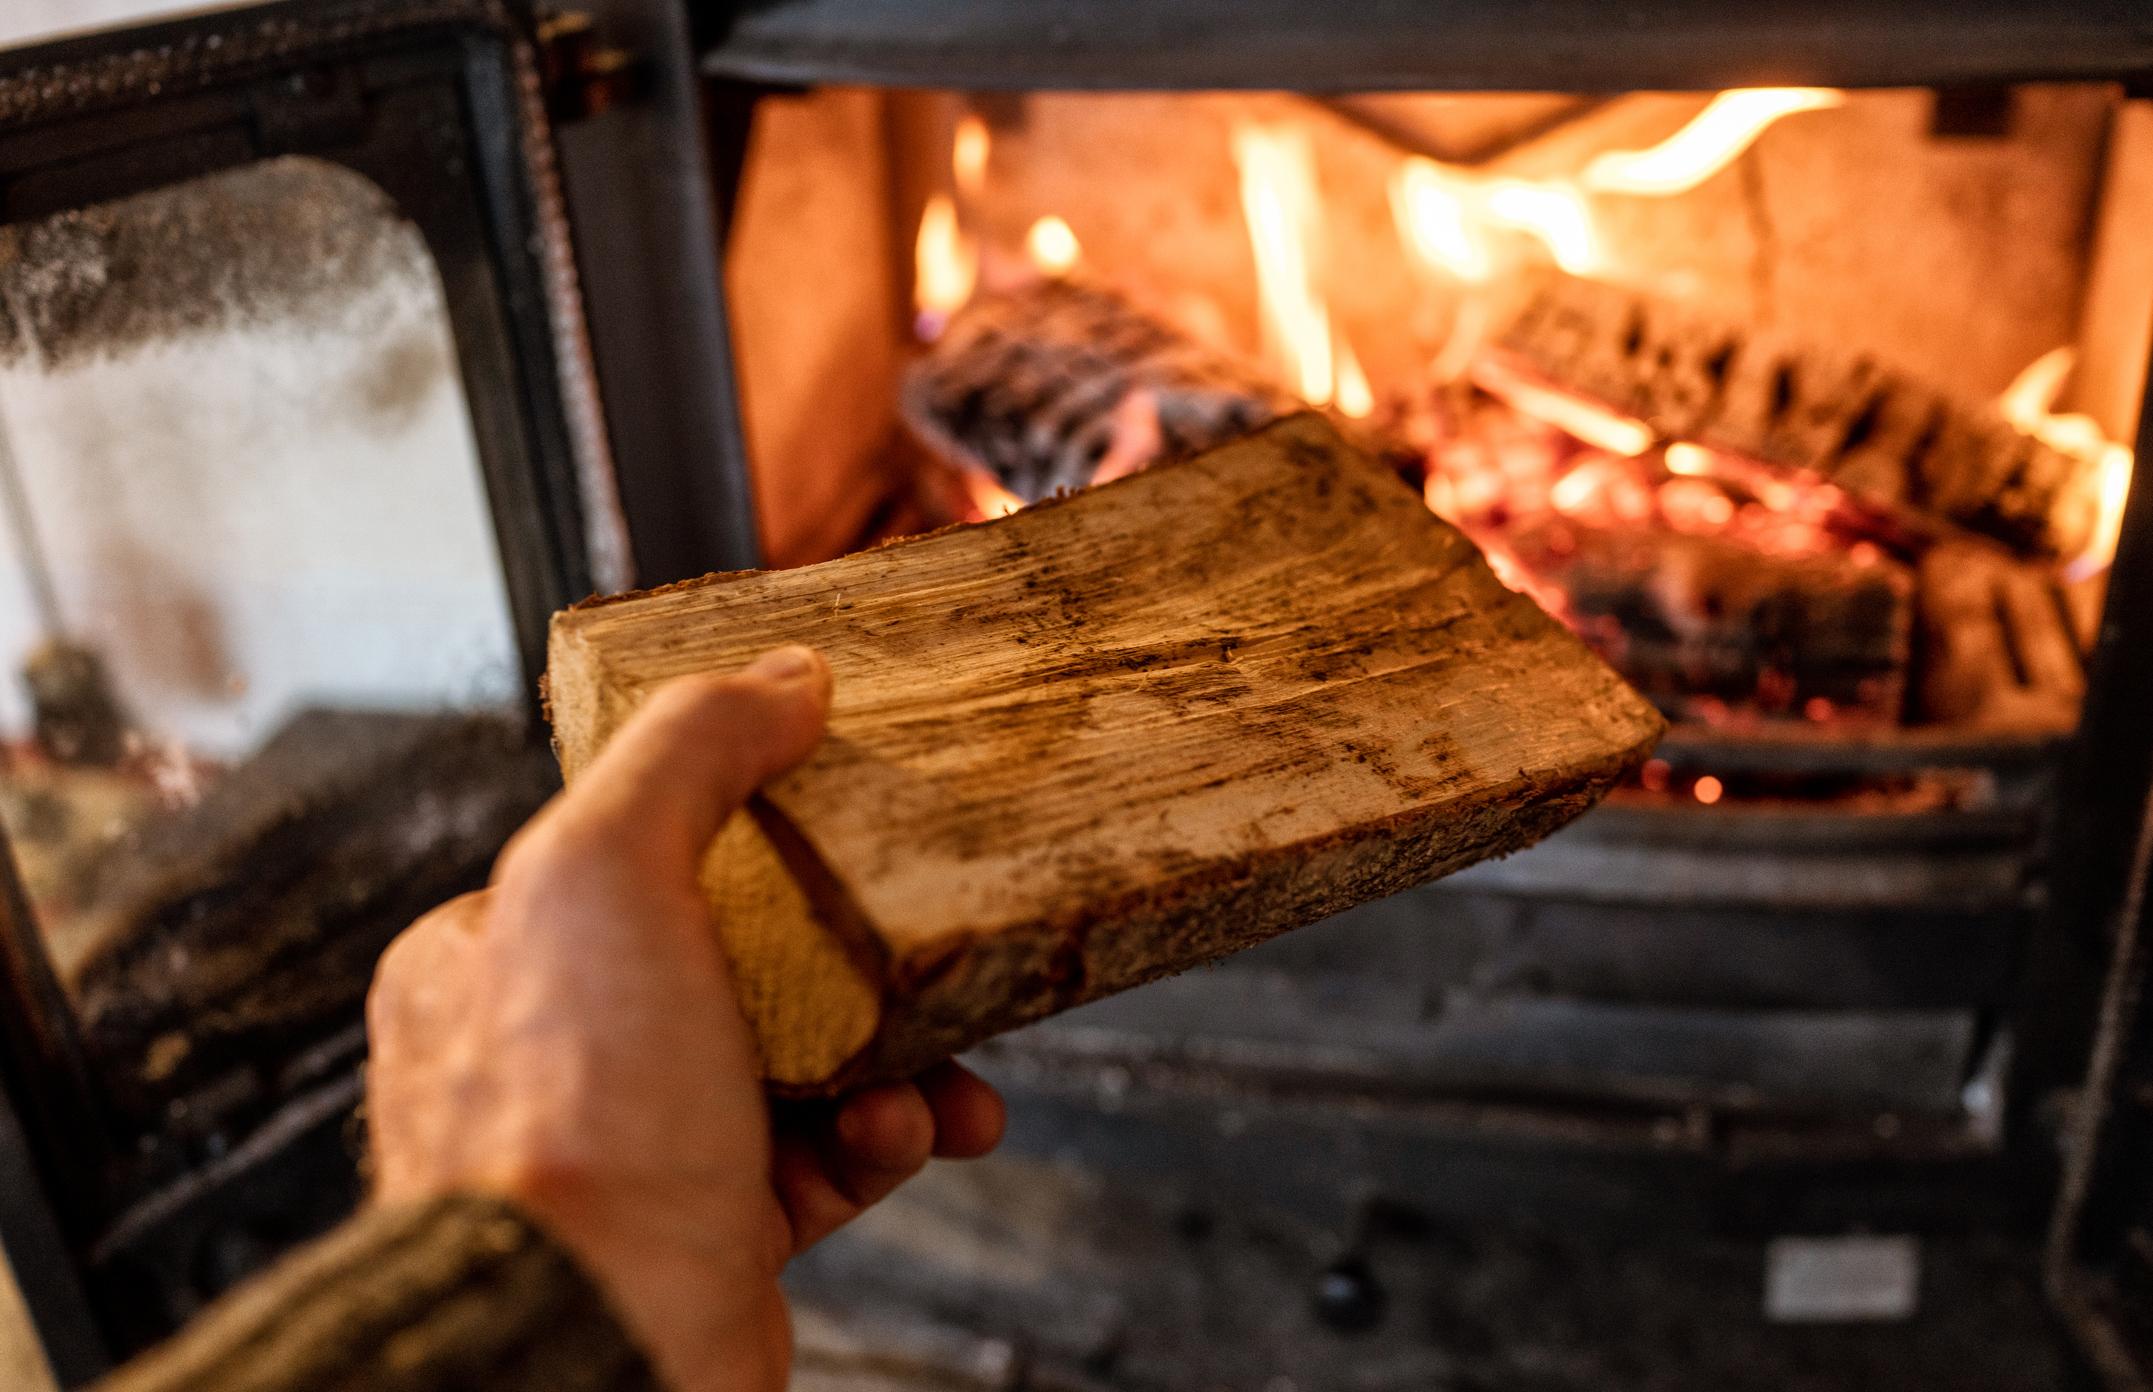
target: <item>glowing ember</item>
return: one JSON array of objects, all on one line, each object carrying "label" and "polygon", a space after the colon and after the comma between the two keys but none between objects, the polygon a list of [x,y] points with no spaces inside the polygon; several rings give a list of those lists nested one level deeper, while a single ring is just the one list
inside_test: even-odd
[{"label": "glowing ember", "polygon": [[938,194],[929,199],[921,219],[915,246],[915,277],[916,329],[923,341],[937,338],[949,317],[970,298],[978,273],[978,251],[960,227],[954,201],[946,195]]},{"label": "glowing ember", "polygon": [[1625,456],[1640,456],[1654,444],[1654,433],[1643,422],[1618,414],[1590,400],[1516,372],[1493,358],[1484,358],[1475,363],[1471,374],[1476,385],[1532,416],[1556,426],[1571,435],[1608,452]]},{"label": "glowing ember", "polygon": [[984,122],[976,115],[967,115],[958,123],[952,149],[952,169],[957,188],[968,197],[977,195],[983,190],[991,151],[990,134]]},{"label": "glowing ember", "polygon": [[1665,465],[1671,473],[1682,476],[1699,477],[1711,475],[1714,466],[1711,452],[1698,445],[1685,442],[1678,442],[1669,445],[1665,453]]},{"label": "glowing ember", "polygon": [[1032,223],[1026,238],[1027,253],[1033,264],[1045,274],[1055,277],[1065,275],[1074,268],[1081,255],[1081,246],[1069,224],[1059,216],[1049,214]]},{"label": "glowing ember", "polygon": [[1721,92],[1689,123],[1663,142],[1646,150],[1609,152],[1594,159],[1583,173],[1583,185],[1592,192],[1666,197],[1687,192],[1729,165],[1774,123],[1790,114],[1842,106],[1845,94],[1829,88],[1757,88]]},{"label": "glowing ember", "polygon": [[1724,786],[1721,780],[1711,775],[1706,775],[1697,779],[1692,789],[1693,796],[1701,805],[1710,806],[1719,802],[1724,794]]},{"label": "glowing ember", "polygon": [[2112,562],[2119,541],[2135,458],[2131,447],[2108,439],[2097,422],[2085,414],[2057,414],[2053,408],[2076,363],[2076,352],[2066,345],[2050,351],[2024,369],[1999,398],[1998,408],[2010,423],[2061,452],[2091,462],[2086,503],[2094,512],[2089,544],[2065,566],[2065,576],[2076,581],[2096,574]]}]

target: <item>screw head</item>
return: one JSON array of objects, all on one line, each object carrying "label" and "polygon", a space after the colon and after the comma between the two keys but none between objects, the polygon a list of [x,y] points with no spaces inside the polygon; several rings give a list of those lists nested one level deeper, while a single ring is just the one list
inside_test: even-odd
[{"label": "screw head", "polygon": [[1387,1302],[1387,1294],[1366,1261],[1357,1257],[1347,1257],[1334,1262],[1318,1275],[1313,1298],[1314,1313],[1321,1323],[1341,1333],[1361,1333],[1372,1329],[1381,1321]]}]

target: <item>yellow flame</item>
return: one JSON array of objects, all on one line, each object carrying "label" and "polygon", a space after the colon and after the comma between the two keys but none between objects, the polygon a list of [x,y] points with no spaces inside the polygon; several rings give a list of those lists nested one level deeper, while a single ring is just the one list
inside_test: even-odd
[{"label": "yellow flame", "polygon": [[1312,405],[1328,404],[1334,391],[1333,351],[1328,311],[1314,283],[1312,255],[1320,206],[1311,149],[1306,134],[1289,128],[1243,124],[1233,132],[1233,151],[1239,173],[1241,199],[1256,262],[1260,306],[1267,352],[1286,369],[1299,394]]},{"label": "yellow flame", "polygon": [[2129,446],[2109,439],[2094,418],[2080,413],[2055,413],[2054,406],[2076,363],[2075,349],[2063,345],[2037,358],[2015,378],[1999,399],[1998,408],[2009,423],[2064,453],[2091,462],[2086,484],[2095,515],[2088,544],[2064,568],[2073,580],[2095,574],[2112,562],[2119,540],[2134,467],[2134,452]]},{"label": "yellow flame", "polygon": [[1493,182],[1486,191],[1486,209],[1491,220],[1529,234],[1543,244],[1558,267],[1573,275],[1590,275],[1600,267],[1601,260],[1597,233],[1587,202],[1577,190],[1562,183],[1504,179]]},{"label": "yellow flame", "polygon": [[2051,417],[2052,409],[2076,363],[2076,350],[2066,344],[2043,354],[2019,373],[1998,400],[1998,408],[2008,421],[2022,430],[2033,433]]},{"label": "yellow flame", "polygon": [[2072,579],[2083,578],[2107,567],[2114,559],[2119,542],[2134,471],[2134,454],[2130,448],[2121,444],[2110,444],[2099,456],[2093,481],[2096,507],[2096,518],[2088,545],[2065,569]]},{"label": "yellow flame", "polygon": [[1676,195],[1694,188],[1738,158],[1772,123],[1792,114],[1841,106],[1846,96],[1833,88],[1741,88],[1720,93],[1684,127],[1659,144],[1643,150],[1606,152],[1593,160],[1583,172],[1583,186],[1594,192],[1654,196]]},{"label": "yellow flame", "polygon": [[1364,419],[1373,413],[1375,403],[1373,391],[1360,362],[1342,333],[1338,333],[1334,324],[1333,329],[1336,353],[1336,378],[1335,405],[1340,413],[1350,419]]},{"label": "yellow flame", "polygon": [[956,129],[952,151],[952,169],[957,188],[968,196],[975,196],[983,190],[991,149],[991,138],[985,122],[976,114],[969,114],[961,119]]},{"label": "yellow flame", "polygon": [[978,271],[977,249],[961,228],[953,201],[947,194],[936,194],[928,200],[922,216],[915,245],[915,302],[918,313],[916,324],[923,339],[936,337],[949,317],[970,298]]},{"label": "yellow flame", "polygon": [[1033,222],[1026,239],[1027,253],[1034,265],[1045,274],[1056,277],[1065,275],[1075,266],[1081,255],[1081,247],[1072,227],[1058,215],[1047,215]]},{"label": "yellow flame", "polygon": [[1389,183],[1390,202],[1402,241],[1428,264],[1466,282],[1486,281],[1492,273],[1492,260],[1481,236],[1479,211],[1473,206],[1478,194],[1470,182],[1430,159],[1417,156],[1402,162]]}]

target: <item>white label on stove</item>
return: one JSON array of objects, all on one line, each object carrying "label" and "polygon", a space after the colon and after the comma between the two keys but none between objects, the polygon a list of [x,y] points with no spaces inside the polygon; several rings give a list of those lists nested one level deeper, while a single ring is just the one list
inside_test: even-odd
[{"label": "white label on stove", "polygon": [[1860,1235],[1833,1237],[1781,1237],[1770,1242],[1766,1255],[1764,1315],[1774,1323],[1897,1321],[1908,1319],[1917,1311],[1921,1248],[1914,1237]]}]

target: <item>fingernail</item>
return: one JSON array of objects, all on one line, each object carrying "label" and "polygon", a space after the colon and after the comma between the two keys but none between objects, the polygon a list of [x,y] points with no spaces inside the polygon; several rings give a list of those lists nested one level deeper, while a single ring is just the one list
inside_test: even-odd
[{"label": "fingernail", "polygon": [[822,663],[815,650],[802,645],[787,645],[768,651],[757,658],[744,670],[747,675],[781,681],[793,681],[814,673]]}]

